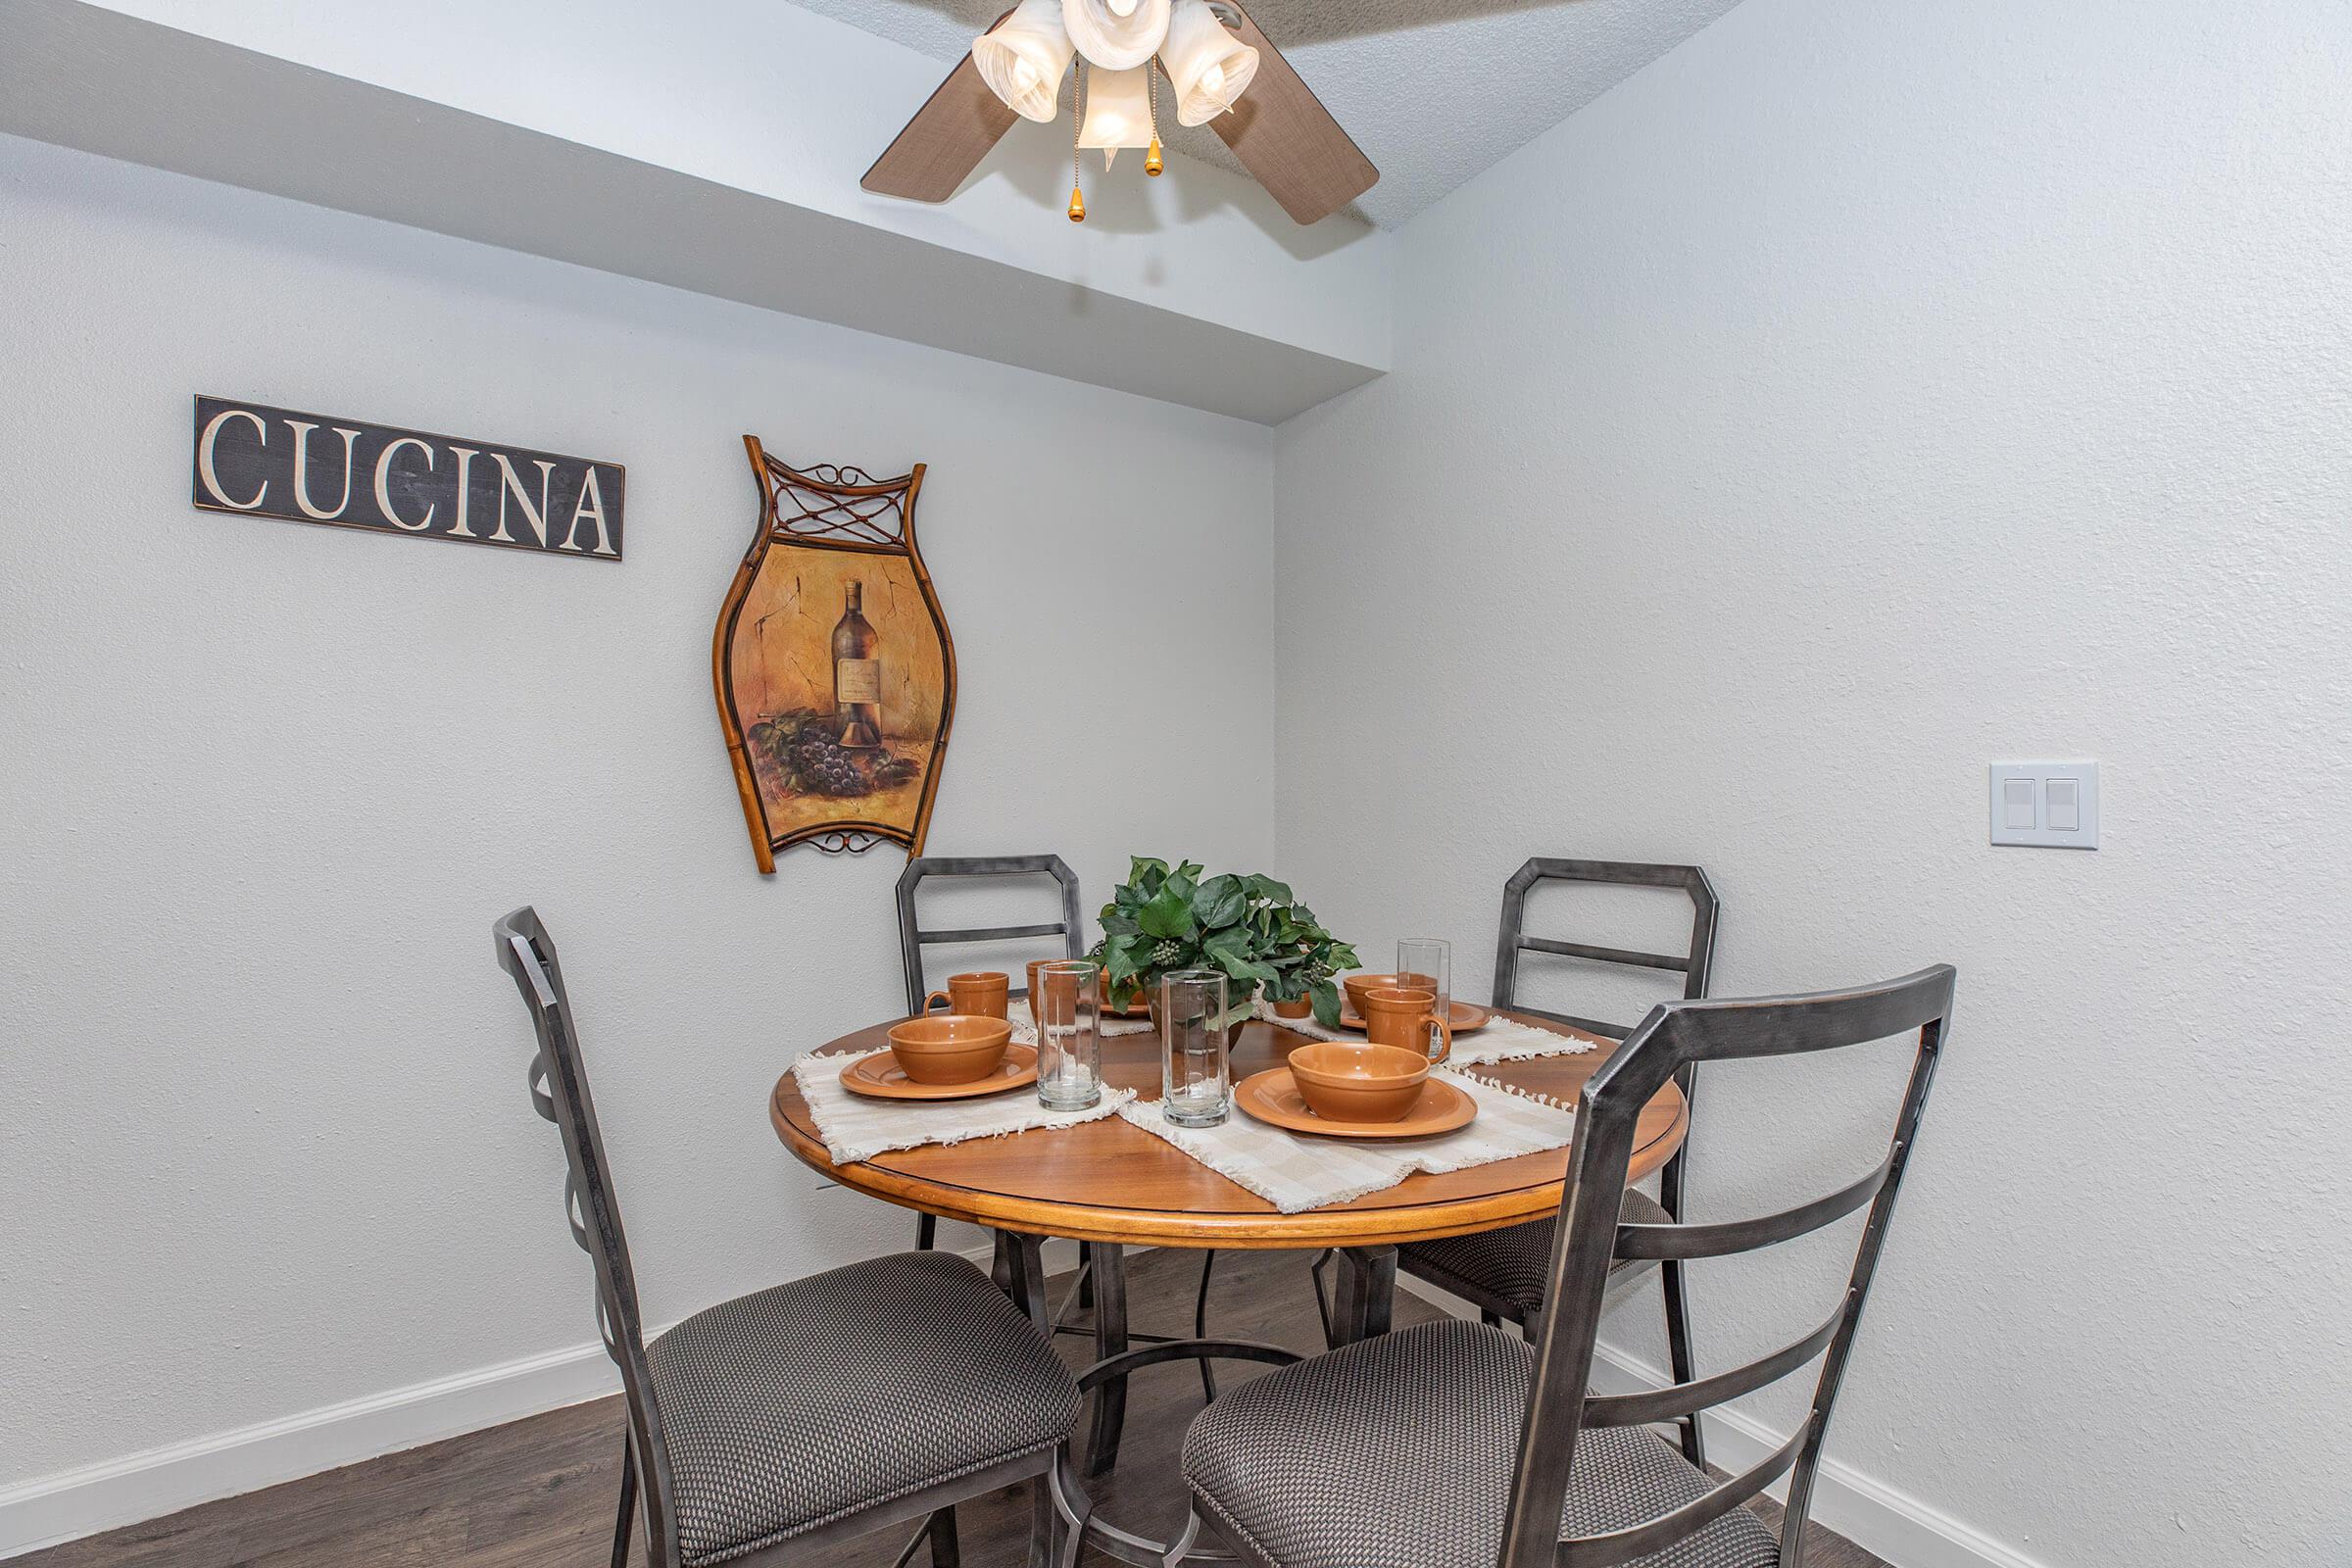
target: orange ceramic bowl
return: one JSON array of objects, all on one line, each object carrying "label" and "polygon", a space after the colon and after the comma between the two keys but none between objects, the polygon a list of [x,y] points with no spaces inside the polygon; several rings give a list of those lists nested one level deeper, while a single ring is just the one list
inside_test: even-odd
[{"label": "orange ceramic bowl", "polygon": [[1348,1010],[1360,1019],[1368,1015],[1363,1000],[1366,992],[1373,989],[1395,987],[1417,987],[1435,991],[1435,982],[1432,977],[1409,974],[1386,973],[1360,973],[1345,977],[1342,982],[1348,1001]]},{"label": "orange ceramic bowl", "polygon": [[913,1018],[892,1026],[888,1032],[890,1048],[900,1068],[911,1082],[929,1085],[955,1085],[974,1082],[994,1071],[1005,1055],[1012,1028],[1008,1020],[978,1015],[948,1013]]},{"label": "orange ceramic bowl", "polygon": [[1325,1042],[1299,1047],[1289,1054],[1289,1069],[1309,1108],[1318,1116],[1341,1122],[1373,1123],[1397,1121],[1409,1114],[1423,1094],[1430,1063],[1425,1056],[1405,1049],[1349,1042]]},{"label": "orange ceramic bowl", "polygon": [[1398,983],[1396,975],[1392,973],[1359,973],[1343,977],[1342,985],[1347,1001],[1348,1010],[1360,1018],[1368,1016],[1364,1002],[1365,994],[1371,989],[1392,987]]}]

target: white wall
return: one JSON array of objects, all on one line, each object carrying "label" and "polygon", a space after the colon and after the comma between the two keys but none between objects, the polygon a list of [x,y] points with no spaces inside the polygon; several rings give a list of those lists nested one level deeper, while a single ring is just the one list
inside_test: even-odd
[{"label": "white wall", "polygon": [[[1403,232],[1397,369],[1283,427],[1277,463],[1283,607],[1277,835],[1285,873],[1371,954],[1409,925],[1457,935],[1471,991],[1485,985],[1499,884],[1529,853],[1702,861],[1725,897],[1720,994],[1867,980],[1948,959],[1961,970],[1956,1031],[1830,1448],[1859,1471],[2036,1561],[2086,1565],[2341,1562],[2352,1459],[2352,1212],[2343,1043],[2352,835],[2340,781],[2352,745],[2352,12],[2333,0],[2215,8],[2185,0],[1945,5],[1933,0],[1752,0],[1420,219]],[[1867,1070],[1720,1071],[1701,1099],[1694,1210],[1728,1217],[1889,1082],[1884,1059]],[[2055,756],[2102,760],[2106,843],[2090,855],[1987,848],[1984,763]],[[1697,1279],[1701,1348],[1720,1360],[1800,1321],[1794,1269]]]},{"label": "white wall", "polygon": [[[6,997],[0,1151],[0,1487],[590,1341],[589,1275],[560,1220],[561,1153],[523,1096],[527,1023],[488,940],[495,915],[535,901],[565,956],[652,1320],[910,1238],[906,1214],[817,1184],[776,1146],[763,1100],[793,1054],[901,1004],[891,891],[904,858],[788,855],[772,880],[758,876],[710,700],[710,628],[758,514],[741,433],[791,460],[853,462],[886,474],[928,461],[919,532],[957,642],[961,701],[929,843],[936,854],[1059,850],[1098,903],[1136,848],[1254,866],[1271,856],[1271,434],[1256,426],[16,140],[0,139],[0,299],[7,300],[0,447],[0,997]],[[187,504],[190,396],[198,390],[622,461],[629,468],[626,561],[618,567],[198,513]],[[1213,745],[1152,754],[1110,744],[1106,714],[1149,712],[1174,647],[1189,684],[1224,693]]]},{"label": "white wall", "polygon": [[[904,1219],[808,1180],[772,1147],[759,1099],[790,1054],[895,1004],[887,854],[754,875],[706,689],[708,627],[753,516],[738,433],[799,458],[933,465],[922,520],[965,679],[933,842],[942,853],[1056,844],[1098,892],[1137,845],[1281,867],[1368,953],[1407,928],[1454,933],[1477,990],[1501,879],[1529,852],[1700,860],[1727,899],[1719,991],[1804,987],[1958,962],[1960,1022],[1831,1449],[1879,1494],[2016,1560],[2090,1564],[2307,1563],[2341,1556],[2352,1391],[2341,1025],[2352,838],[2339,788],[2352,698],[2352,19],[2337,5],[1754,0],[1405,229],[1397,372],[1266,437],[1250,426],[45,148],[0,140],[0,277],[9,376],[0,445],[0,995],[8,999],[0,1152],[0,1489],[584,1342],[585,1274],[556,1219],[556,1153],[521,1100],[522,1020],[484,929],[511,903],[537,900],[569,959],[653,1317],[900,1240]],[[187,397],[200,389],[618,458],[631,466],[629,561],[617,569],[195,514],[183,495]],[[1875,1110],[1882,1061],[1714,1076],[1693,1155],[1699,1214],[1740,1211]],[[1037,715],[1149,702],[1174,642],[1262,734],[1152,770]],[[1984,763],[2038,754],[2103,760],[2107,846],[2088,857],[1984,847]],[[1697,1280],[1702,1349],[1729,1356],[1799,1314],[1795,1269]],[[1619,1318],[1623,1353],[1654,1357],[1638,1311]]]}]

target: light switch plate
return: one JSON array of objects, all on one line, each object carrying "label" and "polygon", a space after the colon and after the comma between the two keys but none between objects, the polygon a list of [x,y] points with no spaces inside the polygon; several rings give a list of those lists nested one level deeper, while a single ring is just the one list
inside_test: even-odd
[{"label": "light switch plate", "polygon": [[2098,763],[2088,761],[1993,763],[1988,768],[1989,842],[1994,845],[2084,849],[2098,848]]}]

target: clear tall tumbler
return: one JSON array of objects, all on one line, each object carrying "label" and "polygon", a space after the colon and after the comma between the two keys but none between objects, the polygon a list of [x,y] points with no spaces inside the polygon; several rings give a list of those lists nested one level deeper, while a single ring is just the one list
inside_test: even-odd
[{"label": "clear tall tumbler", "polygon": [[1081,959],[1039,964],[1030,1001],[1038,1038],[1038,1099],[1050,1110],[1081,1110],[1100,1103],[1102,1093],[1098,1013],[1097,964]]},{"label": "clear tall tumbler", "polygon": [[1189,1127],[1214,1126],[1226,1121],[1231,1102],[1226,1012],[1227,979],[1220,970],[1177,970],[1162,977],[1160,988],[1160,1029],[1163,1051],[1162,1115],[1172,1124]]},{"label": "clear tall tumbler", "polygon": [[1450,984],[1450,944],[1443,939],[1401,939],[1397,946],[1396,986],[1429,990],[1435,993],[1433,1016],[1450,1019],[1451,993]]}]

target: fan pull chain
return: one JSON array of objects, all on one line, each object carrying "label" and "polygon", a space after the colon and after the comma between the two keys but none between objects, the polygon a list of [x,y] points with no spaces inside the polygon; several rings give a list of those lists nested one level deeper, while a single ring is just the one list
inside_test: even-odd
[{"label": "fan pull chain", "polygon": [[1080,141],[1084,123],[1079,85],[1086,69],[1084,61],[1074,64],[1072,74],[1073,162],[1073,183],[1067,215],[1073,223],[1084,222],[1086,212],[1080,180],[1082,167]]},{"label": "fan pull chain", "polygon": [[1164,162],[1156,125],[1156,60],[1148,60],[1145,65],[1147,76],[1148,100],[1151,127],[1151,139],[1145,168],[1148,176],[1158,177],[1164,170]]}]

